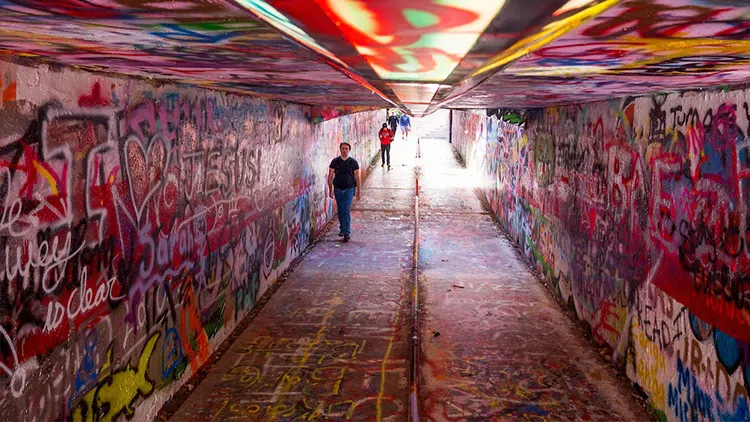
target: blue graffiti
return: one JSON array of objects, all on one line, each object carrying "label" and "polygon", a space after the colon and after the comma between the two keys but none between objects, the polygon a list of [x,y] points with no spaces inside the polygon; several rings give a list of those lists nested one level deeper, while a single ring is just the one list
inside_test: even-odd
[{"label": "blue graffiti", "polygon": [[705,322],[693,314],[689,312],[689,318],[691,330],[694,335],[698,340],[703,341],[707,339],[711,336],[713,327],[709,324]]},{"label": "blue graffiti", "polygon": [[98,373],[95,361],[95,353],[98,340],[98,336],[95,328],[89,331],[84,342],[82,360],[76,373],[75,384],[75,391],[70,397],[68,401],[68,408],[70,409],[72,405],[83,392],[87,390],[96,383]]},{"label": "blue graffiti", "polygon": [[238,31],[219,32],[215,35],[211,35],[187,29],[175,24],[162,24],[162,26],[172,31],[165,31],[151,32],[151,34],[169,40],[183,42],[188,42],[213,44],[221,42],[242,34]]},{"label": "blue graffiti", "polygon": [[714,340],[715,346],[719,360],[725,367],[728,373],[731,374],[737,369],[743,357],[743,354],[739,343],[736,339],[717,329],[714,329]]},{"label": "blue graffiti", "polygon": [[[724,421],[750,421],[750,409],[747,402],[746,398],[743,396],[739,396],[738,399],[737,405],[733,411],[723,412],[720,408],[718,412],[719,416],[719,420]],[[719,406],[723,404],[724,402],[720,395],[719,396],[718,391],[715,395]]]},{"label": "blue graffiti", "polygon": [[587,66],[617,66],[623,63],[622,59],[591,59],[569,58],[543,58],[537,61],[537,65],[541,67],[547,66],[554,67],[564,67]]},{"label": "blue graffiti", "polygon": [[718,360],[724,367],[730,376],[742,365],[743,376],[745,387],[750,386],[750,360],[750,352],[748,344],[736,339],[720,330],[706,323],[691,313],[690,316],[690,323],[691,329],[696,338],[702,341],[712,337]]},{"label": "blue graffiti", "polygon": [[695,375],[683,364],[682,360],[678,358],[677,360],[678,380],[677,387],[670,383],[668,390],[668,405],[674,412],[681,422],[695,421],[700,420],[715,420],[713,409],[714,405],[711,396],[698,385]]},{"label": "blue graffiti", "polygon": [[162,358],[161,362],[162,380],[168,379],[184,359],[180,336],[175,328],[171,328],[167,330],[162,346]]}]

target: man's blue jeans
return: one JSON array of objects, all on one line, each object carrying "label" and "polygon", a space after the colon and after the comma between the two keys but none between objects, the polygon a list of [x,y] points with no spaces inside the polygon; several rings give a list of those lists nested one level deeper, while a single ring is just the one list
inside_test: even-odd
[{"label": "man's blue jeans", "polygon": [[336,199],[339,223],[341,233],[347,235],[351,235],[351,213],[350,215],[351,205],[353,200],[355,188],[342,189],[334,188],[334,194]]}]

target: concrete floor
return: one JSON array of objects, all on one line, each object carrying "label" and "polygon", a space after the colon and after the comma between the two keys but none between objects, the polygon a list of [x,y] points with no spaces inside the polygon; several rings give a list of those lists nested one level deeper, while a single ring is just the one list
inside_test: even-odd
[{"label": "concrete floor", "polygon": [[411,287],[415,142],[396,141],[392,148],[392,171],[375,166],[364,184],[361,201],[354,200],[352,216],[352,237],[349,243],[341,243],[337,222],[321,243],[314,247],[180,408],[172,417],[173,421],[243,420],[314,420],[405,421],[408,416],[409,394],[409,303]]},{"label": "concrete floor", "polygon": [[631,398],[632,390],[618,383],[539,281],[532,276],[515,251],[501,234],[475,194],[476,187],[467,170],[460,166],[446,141],[423,141],[420,183],[420,236],[422,372],[422,419],[434,421],[540,420],[549,421],[572,420],[620,421],[651,420]]},{"label": "concrete floor", "polygon": [[[252,322],[173,416],[173,421],[236,420],[321,420],[404,421],[409,419],[409,302],[413,231],[414,154],[416,142],[396,141],[392,148],[394,170],[388,171],[376,165],[364,185],[362,202],[354,201],[352,242],[341,243],[336,225],[286,280]],[[480,204],[466,171],[458,164],[447,141],[422,140],[420,254],[422,315],[421,398],[422,420],[645,420],[649,418],[631,399],[631,390],[617,383],[538,281],[530,274]]]}]

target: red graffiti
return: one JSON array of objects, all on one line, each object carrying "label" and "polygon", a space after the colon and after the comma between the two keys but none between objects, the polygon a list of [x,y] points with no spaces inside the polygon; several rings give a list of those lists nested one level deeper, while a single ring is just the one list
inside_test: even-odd
[{"label": "red graffiti", "polygon": [[100,83],[97,82],[93,85],[91,93],[80,96],[78,101],[78,105],[82,107],[100,107],[110,105],[110,100],[102,96],[101,87]]},{"label": "red graffiti", "polygon": [[667,38],[677,36],[682,33],[688,32],[692,26],[701,24],[714,19],[723,13],[732,9],[716,9],[707,7],[690,5],[673,7],[649,0],[630,0],[623,3],[620,13],[616,16],[602,18],[600,23],[591,26],[583,31],[583,35],[597,38],[618,37],[634,32],[644,38]]}]

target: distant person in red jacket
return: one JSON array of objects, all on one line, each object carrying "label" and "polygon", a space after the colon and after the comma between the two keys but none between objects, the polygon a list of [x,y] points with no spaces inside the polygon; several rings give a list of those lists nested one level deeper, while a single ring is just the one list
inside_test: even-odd
[{"label": "distant person in red jacket", "polygon": [[[382,162],[381,167],[384,167],[387,161],[388,166],[388,170],[391,170],[390,159],[390,145],[394,138],[395,134],[393,130],[389,129],[387,123],[384,123],[380,131],[379,130],[379,135],[381,146],[381,156]],[[385,159],[387,154],[387,160]]]}]

